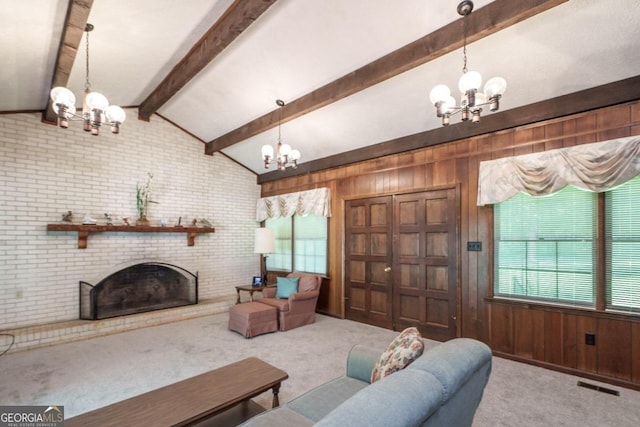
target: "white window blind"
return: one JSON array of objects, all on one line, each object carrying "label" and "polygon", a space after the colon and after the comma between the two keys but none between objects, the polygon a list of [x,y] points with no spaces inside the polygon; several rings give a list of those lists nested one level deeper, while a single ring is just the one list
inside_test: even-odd
[{"label": "white window blind", "polygon": [[267,218],[265,222],[266,227],[274,229],[275,247],[275,253],[268,255],[268,268],[272,270],[292,271],[292,222],[291,217]]},{"label": "white window blind", "polygon": [[326,274],[327,268],[328,222],[327,217],[315,215],[301,216],[296,214],[288,217],[270,218],[265,219],[265,226],[274,229],[275,243],[275,253],[268,256],[268,266],[269,270],[296,271],[321,274]]},{"label": "white window blind", "polygon": [[519,298],[550,300],[579,305],[593,305],[595,300],[594,292],[595,276],[594,278],[597,194],[569,186],[546,197],[534,197],[520,193],[508,200],[494,205],[495,222],[494,239],[495,258],[494,295]]},{"label": "white window blind", "polygon": [[327,264],[327,218],[323,216],[310,215],[304,216],[294,215],[294,263],[296,271],[301,271],[322,274],[326,274]]},{"label": "white window blind", "polygon": [[610,191],[605,194],[605,216],[606,262],[606,307],[610,309],[636,312],[640,312],[640,175],[624,184]]}]

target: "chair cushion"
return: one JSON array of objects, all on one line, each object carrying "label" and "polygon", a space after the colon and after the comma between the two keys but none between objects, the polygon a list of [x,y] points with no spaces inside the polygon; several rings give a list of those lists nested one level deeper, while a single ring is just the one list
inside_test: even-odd
[{"label": "chair cushion", "polygon": [[295,277],[296,278],[291,278],[277,277],[277,285],[276,298],[280,298],[285,299],[289,298],[290,295],[298,291],[298,284],[299,278]]},{"label": "chair cushion", "polygon": [[289,301],[288,299],[266,298],[261,298],[260,301],[261,303],[274,307],[279,311],[277,312],[288,312],[290,308],[289,305]]},{"label": "chair cushion", "polygon": [[424,352],[424,345],[419,332],[416,327],[411,327],[404,330],[399,336],[394,339],[380,357],[373,370],[371,376],[371,383],[372,383],[392,373],[403,369],[419,357]]}]

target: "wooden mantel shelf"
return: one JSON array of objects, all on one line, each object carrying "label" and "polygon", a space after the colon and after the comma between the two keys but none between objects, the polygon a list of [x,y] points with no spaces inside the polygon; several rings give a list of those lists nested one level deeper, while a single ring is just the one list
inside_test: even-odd
[{"label": "wooden mantel shelf", "polygon": [[188,246],[194,246],[195,242],[195,237],[199,234],[216,232],[214,228],[192,227],[172,226],[162,227],[158,226],[116,225],[97,225],[75,224],[47,224],[47,231],[53,231],[78,232],[78,249],[85,249],[87,246],[87,240],[90,233],[107,232],[126,232],[149,233],[186,233],[188,240]]}]

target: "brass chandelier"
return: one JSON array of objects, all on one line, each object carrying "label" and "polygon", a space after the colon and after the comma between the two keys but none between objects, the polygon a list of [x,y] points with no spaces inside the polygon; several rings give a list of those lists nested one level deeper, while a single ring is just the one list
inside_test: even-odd
[{"label": "brass chandelier", "polygon": [[100,93],[90,91],[91,87],[89,79],[89,34],[95,27],[91,24],[87,23],[85,28],[86,38],[86,70],[85,89],[83,95],[83,100],[82,115],[77,115],[75,106],[76,98],[72,91],[65,87],[56,87],[51,90],[50,95],[52,102],[53,111],[57,114],[57,122],[60,127],[67,128],[69,120],[83,120],[83,129],[93,135],[98,135],[100,126],[104,123],[110,125],[112,133],[118,134],[120,126],[126,118],[126,114],[123,109],[115,105],[110,105],[106,97]]},{"label": "brass chandelier", "polygon": [[[284,101],[279,99],[275,101],[279,108],[278,139],[276,149],[276,155],[275,159],[277,163],[277,168],[280,170],[286,170],[287,166],[293,169],[297,169],[298,163],[297,163],[301,156],[300,150],[292,149],[289,144],[283,144],[281,140],[281,131],[282,109],[285,105]],[[269,168],[274,159],[274,148],[270,145],[264,145],[261,150],[262,156],[264,161],[265,169]]]},{"label": "brass chandelier", "polygon": [[473,9],[473,1],[465,0],[458,5],[457,11],[463,18],[464,33],[463,38],[463,50],[464,60],[462,70],[463,74],[459,81],[459,89],[461,93],[460,104],[456,106],[456,101],[448,87],[442,83],[436,86],[430,91],[430,99],[436,109],[437,117],[441,118],[443,127],[449,125],[451,116],[461,112],[461,121],[470,120],[475,123],[479,123],[483,106],[489,106],[490,112],[499,110],[499,101],[506,89],[506,80],[501,77],[494,77],[488,80],[484,87],[484,92],[479,92],[482,81],[480,73],[473,71],[468,71],[467,66],[466,23],[466,19]]}]

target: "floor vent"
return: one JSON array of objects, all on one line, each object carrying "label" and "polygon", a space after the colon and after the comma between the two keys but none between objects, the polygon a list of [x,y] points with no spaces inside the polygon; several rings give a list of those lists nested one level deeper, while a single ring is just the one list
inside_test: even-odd
[{"label": "floor vent", "polygon": [[578,381],[577,384],[578,386],[583,387],[601,392],[613,395],[618,396],[620,395],[619,391],[600,386],[593,384],[587,383],[582,381]]}]

